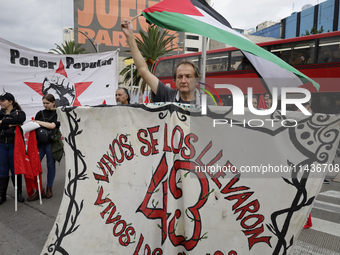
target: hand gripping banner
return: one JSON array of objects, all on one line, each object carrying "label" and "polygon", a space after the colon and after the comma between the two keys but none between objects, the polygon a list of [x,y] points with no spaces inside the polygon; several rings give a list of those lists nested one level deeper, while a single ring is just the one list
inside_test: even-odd
[{"label": "hand gripping banner", "polygon": [[306,221],[314,200],[320,189],[326,172],[339,170],[339,166],[332,163],[339,140],[339,116],[320,114],[306,116],[300,112],[289,112],[283,117],[278,110],[270,116],[255,116],[247,110],[244,116],[232,116],[230,107],[209,107],[209,116],[201,116],[200,112],[185,105],[160,103],[155,105],[142,105],[57,108],[65,137],[66,177],[64,194],[57,218],[41,254],[100,254],[154,254],[199,255],[288,254],[292,251],[298,236]]}]

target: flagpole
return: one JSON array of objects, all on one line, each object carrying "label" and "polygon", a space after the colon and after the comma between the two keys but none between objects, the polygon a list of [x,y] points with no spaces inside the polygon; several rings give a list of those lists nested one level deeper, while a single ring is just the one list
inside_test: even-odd
[{"label": "flagpole", "polygon": [[17,211],[17,175],[15,175],[15,186],[14,184],[15,188],[15,211]]},{"label": "flagpole", "polygon": [[131,20],[128,21],[131,22],[143,14],[141,13],[139,14],[131,19]]},{"label": "flagpole", "polygon": [[[204,83],[205,83],[206,69],[206,50],[207,46],[206,41],[207,38],[202,36],[202,46],[201,63],[201,71],[202,75],[201,82]],[[201,86],[201,88],[203,88],[205,87],[202,83]]]},{"label": "flagpole", "polygon": [[207,44],[206,37],[202,36],[202,47],[201,62],[200,67],[201,65],[201,75],[202,73],[200,88],[201,88],[200,93],[203,94],[204,94],[205,84],[206,68],[206,52]]},{"label": "flagpole", "polygon": [[37,180],[38,188],[38,192],[39,196],[40,204],[42,204],[42,200],[40,186],[40,175],[41,174],[37,175]]},{"label": "flagpole", "polygon": [[131,62],[130,67],[130,73],[131,71],[130,80],[131,87],[130,90],[130,95],[132,95],[133,89],[133,71],[134,67],[133,66],[133,62]]}]

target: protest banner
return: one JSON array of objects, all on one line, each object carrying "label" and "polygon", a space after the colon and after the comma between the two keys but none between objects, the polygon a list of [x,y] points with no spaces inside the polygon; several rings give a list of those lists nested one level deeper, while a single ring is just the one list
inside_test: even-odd
[{"label": "protest banner", "polygon": [[29,49],[12,43],[0,38],[0,68],[2,75],[2,80],[0,86],[1,93],[6,92],[12,93],[19,104],[26,113],[27,121],[31,120],[39,110],[43,109],[42,100],[42,96],[48,93],[53,94],[56,99],[57,106],[69,105],[77,106],[105,104],[115,104],[115,92],[118,86],[118,59],[119,51],[115,51],[92,54],[70,55],[64,55],[45,53]]},{"label": "protest banner", "polygon": [[339,171],[339,165],[332,164],[339,139],[340,116],[320,114],[306,116],[300,112],[289,112],[284,117],[278,110],[269,116],[257,116],[246,110],[243,116],[234,116],[230,107],[208,107],[208,115],[204,116],[197,110],[188,105],[158,103],[145,105],[82,107],[57,108],[65,138],[66,178],[64,194],[57,218],[41,254],[124,254],[205,254],[225,255],[248,254],[288,254],[293,250],[294,244],[306,221],[314,200],[322,185],[326,170]]}]

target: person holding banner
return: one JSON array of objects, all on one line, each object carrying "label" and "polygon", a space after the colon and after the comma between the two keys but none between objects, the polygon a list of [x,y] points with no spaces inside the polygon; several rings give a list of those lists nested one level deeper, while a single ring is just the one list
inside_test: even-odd
[{"label": "person holding banner", "polygon": [[[56,167],[55,163],[57,159],[58,163],[61,159],[63,152],[62,147],[61,134],[59,130],[60,124],[57,120],[57,114],[55,110],[56,104],[54,96],[51,94],[45,94],[42,99],[44,108],[44,110],[38,112],[35,117],[33,121],[37,123],[42,127],[48,130],[52,130],[52,140],[47,140],[45,141],[39,140],[39,135],[37,135],[38,146],[41,162],[46,154],[47,164],[47,182],[46,193],[42,190],[42,197],[49,199],[53,196],[52,188],[56,173]],[[39,199],[39,193],[36,191],[33,195],[28,198],[27,201],[31,202]],[[58,148],[54,148],[56,144]],[[40,176],[37,178],[41,178]]]},{"label": "person holding banner", "polygon": [[[21,125],[25,122],[26,118],[25,112],[21,109],[20,105],[16,102],[14,97],[11,93],[5,92],[0,97],[0,103],[1,107],[0,116],[0,205],[6,201],[6,195],[9,179],[9,169],[11,172],[11,178],[14,183],[14,151],[15,129],[17,125]],[[18,174],[17,179],[17,202],[24,202],[25,200],[22,194],[22,176]]]},{"label": "person holding banner", "polygon": [[[177,89],[175,90],[170,87],[165,86],[157,77],[150,72],[144,58],[140,52],[136,43],[131,22],[125,19],[121,20],[121,29],[126,37],[135,65],[141,77],[151,88],[154,94],[153,97],[153,102],[176,102],[186,104],[193,104],[200,105],[200,92],[195,88],[201,77],[200,69],[191,61],[187,60],[181,60],[176,67],[173,76]],[[208,96],[207,101],[207,105],[214,105],[213,99]]]}]

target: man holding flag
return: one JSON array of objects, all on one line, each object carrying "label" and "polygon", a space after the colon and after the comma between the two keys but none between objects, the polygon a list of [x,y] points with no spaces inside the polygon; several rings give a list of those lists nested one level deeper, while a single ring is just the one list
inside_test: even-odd
[{"label": "man holding flag", "polygon": [[[183,60],[178,63],[175,69],[176,70],[173,76],[177,89],[175,90],[166,86],[154,75],[150,72],[144,59],[137,46],[135,39],[131,22],[123,18],[121,25],[121,28],[127,40],[133,60],[140,75],[143,79],[151,88],[154,94],[153,101],[156,102],[175,102],[187,104],[193,104],[200,105],[200,94],[196,87],[197,83],[201,77],[199,68],[192,62],[187,60]],[[214,104],[211,98],[208,98],[208,104]]]},{"label": "man holding flag", "polygon": [[[285,87],[298,87],[311,81],[318,91],[320,85],[278,57],[255,44],[239,33],[233,30],[229,22],[209,5],[205,0],[164,0],[142,11],[138,16],[143,15],[148,22],[159,26],[165,29],[182,32],[188,32],[198,34],[229,45],[238,48],[254,67],[267,91],[272,93],[274,87],[278,88]],[[127,38],[133,58],[140,59],[136,52],[137,48],[132,43],[133,36],[131,36],[128,28],[129,22],[123,19],[122,25],[122,29]],[[157,79],[145,74],[144,71],[139,71],[142,77],[152,88],[157,96],[157,94],[153,87],[157,87]],[[136,65],[138,70],[143,67]]]}]

